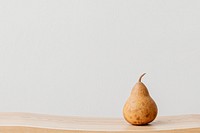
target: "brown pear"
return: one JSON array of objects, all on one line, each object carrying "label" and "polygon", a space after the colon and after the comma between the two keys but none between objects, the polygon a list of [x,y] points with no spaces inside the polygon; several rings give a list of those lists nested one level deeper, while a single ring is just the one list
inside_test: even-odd
[{"label": "brown pear", "polygon": [[151,97],[148,91],[146,86],[141,82],[142,77],[146,74],[144,73],[139,79],[138,81],[133,88],[131,94],[125,104],[123,109],[123,113],[125,120],[131,124],[136,125],[145,125],[151,122],[156,118],[157,114],[158,111],[157,106],[153,99]]}]

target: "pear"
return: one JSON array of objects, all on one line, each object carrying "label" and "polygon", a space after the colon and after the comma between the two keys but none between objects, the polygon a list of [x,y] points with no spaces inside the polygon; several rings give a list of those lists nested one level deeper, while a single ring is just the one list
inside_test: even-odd
[{"label": "pear", "polygon": [[146,86],[141,82],[142,77],[146,74],[144,73],[145,74],[141,75],[138,81],[133,88],[131,92],[131,94],[125,104],[123,110],[123,115],[126,121],[133,125],[145,125],[151,122],[156,118],[157,114],[158,111],[157,106],[153,99],[151,97],[148,91]]}]

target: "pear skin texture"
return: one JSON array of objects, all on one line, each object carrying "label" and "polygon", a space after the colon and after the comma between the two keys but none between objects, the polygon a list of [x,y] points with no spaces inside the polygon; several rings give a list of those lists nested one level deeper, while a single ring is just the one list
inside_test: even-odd
[{"label": "pear skin texture", "polygon": [[141,82],[137,82],[135,86],[133,88],[131,94],[125,104],[123,109],[123,113],[125,120],[131,124],[136,125],[145,125],[151,122],[156,118],[158,111],[156,103],[154,101],[149,94],[149,93],[145,85]]}]

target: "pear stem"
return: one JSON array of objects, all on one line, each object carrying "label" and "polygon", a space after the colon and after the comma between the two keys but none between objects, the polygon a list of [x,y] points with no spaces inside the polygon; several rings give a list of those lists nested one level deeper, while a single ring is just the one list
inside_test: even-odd
[{"label": "pear stem", "polygon": [[138,81],[139,82],[141,82],[142,77],[147,73],[145,73],[141,75]]}]

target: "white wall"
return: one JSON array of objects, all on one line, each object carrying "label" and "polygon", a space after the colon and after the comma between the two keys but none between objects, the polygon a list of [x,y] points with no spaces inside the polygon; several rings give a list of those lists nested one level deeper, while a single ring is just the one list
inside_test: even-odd
[{"label": "white wall", "polygon": [[143,72],[147,73],[143,80],[148,87],[151,94],[157,103],[159,108],[159,115],[170,115],[200,113],[200,35],[200,1],[196,0],[136,0],[60,0],[0,0],[0,112],[28,112],[64,115],[121,117],[123,105],[130,93],[132,87]]}]

